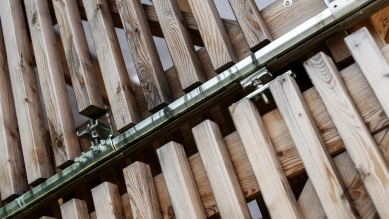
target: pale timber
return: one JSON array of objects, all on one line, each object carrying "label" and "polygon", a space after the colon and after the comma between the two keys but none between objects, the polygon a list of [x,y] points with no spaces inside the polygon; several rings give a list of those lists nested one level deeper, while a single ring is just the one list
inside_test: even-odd
[{"label": "pale timber", "polygon": [[351,201],[344,184],[334,164],[327,148],[325,148],[325,143],[320,134],[319,130],[299,89],[294,79],[287,73],[286,73],[269,83],[269,88],[287,126],[291,136],[295,144],[308,175],[311,180],[326,213],[327,217],[332,218],[357,218],[354,205]]},{"label": "pale timber", "polygon": [[155,44],[140,0],[117,0],[118,9],[121,17],[126,36],[140,83],[149,111],[154,111],[171,103],[173,100],[171,93]]},{"label": "pale timber", "polygon": [[229,110],[246,152],[257,181],[262,192],[262,196],[266,204],[268,210],[272,218],[303,218],[300,208],[295,198],[289,183],[282,168],[278,157],[260,115],[254,103],[245,98],[229,107]]},{"label": "pale timber", "polygon": [[90,219],[86,203],[85,201],[77,199],[71,199],[71,200],[67,202],[60,206],[62,218],[65,219]]},{"label": "pale timber", "polygon": [[0,95],[0,170],[0,183],[1,199],[4,201],[11,200],[19,196],[28,191],[27,184],[27,179],[25,169],[19,132],[13,95],[11,85],[5,48],[2,28],[0,26],[0,86],[1,90]]},{"label": "pale timber", "polygon": [[251,216],[247,205],[234,168],[223,138],[217,125],[209,120],[207,120],[192,129],[193,135],[203,164],[213,192],[221,217],[226,219],[229,218],[251,218]]},{"label": "pale timber", "polygon": [[108,182],[104,182],[91,190],[94,204],[96,212],[97,219],[125,219],[123,207],[119,193],[117,185]]},{"label": "pale timber", "polygon": [[188,1],[199,29],[201,36],[210,58],[213,66],[216,72],[221,72],[235,63],[239,61],[233,48],[216,7],[214,0],[190,0]]},{"label": "pale timber", "polygon": [[89,51],[88,46],[79,11],[76,0],[54,0],[53,3],[55,14],[57,19],[63,46],[72,83],[72,85],[75,95],[79,113],[82,115],[89,117],[97,117],[104,113],[105,109],[102,97],[100,91],[95,72]]},{"label": "pale timber", "polygon": [[22,1],[16,0],[8,0],[6,1],[0,1],[0,12],[4,36],[4,43],[6,48],[9,71],[14,99],[19,130],[28,184],[35,185],[48,178],[53,175],[53,167],[51,161],[45,124],[35,76],[33,61],[27,30],[25,18],[23,12]]},{"label": "pale timber", "polygon": [[168,190],[175,214],[177,218],[196,219],[206,219],[206,217],[197,189],[183,146],[175,142],[170,142],[157,150],[157,152],[162,171]]},{"label": "pale timber", "polygon": [[162,219],[162,216],[159,210],[159,205],[157,196],[154,184],[149,165],[140,162],[136,162],[127,167],[123,171],[127,189],[128,197],[130,201],[131,209],[134,219]]},{"label": "pale timber", "polygon": [[351,58],[351,54],[346,45],[344,42],[344,38],[348,36],[347,32],[345,31],[343,31],[328,39],[325,43],[327,47],[330,51],[335,63],[341,63],[346,61],[350,59]]},{"label": "pale timber", "polygon": [[[320,53],[304,63],[304,66],[321,97],[331,118],[339,133],[349,154],[356,166],[358,171],[361,176],[366,188],[370,195],[375,205],[380,216],[383,218],[389,217],[389,209],[385,203],[389,203],[389,169],[382,155],[380,150],[364,122],[357,109],[332,60],[323,53]],[[377,65],[373,63],[369,65]],[[378,50],[381,55],[381,51]]]},{"label": "pale timber", "polygon": [[121,198],[122,202],[124,211],[124,215],[126,219],[134,219],[131,207],[129,195],[126,193],[121,196]]},{"label": "pale timber", "polygon": [[387,7],[386,7],[380,11],[373,15],[371,17],[373,23],[376,27],[384,39],[388,34],[387,35],[389,28],[388,22],[389,16],[389,6]]},{"label": "pale timber", "polygon": [[388,96],[389,92],[389,65],[378,46],[377,45],[368,30],[365,27],[345,38],[345,41],[350,51],[356,62],[361,69],[370,86],[374,92],[382,107],[387,116],[389,116],[389,100]]},{"label": "pale timber", "polygon": [[188,31],[183,24],[183,17],[176,1],[174,0],[159,0],[153,2],[166,42],[170,52],[170,54],[182,88],[185,91],[189,91],[207,80],[204,75],[199,57],[198,57]]},{"label": "pale timber", "polygon": [[45,109],[48,121],[55,163],[58,168],[62,169],[73,163],[73,159],[80,155],[81,151],[77,135],[66,86],[61,63],[57,47],[51,18],[47,1],[35,0],[25,0],[25,7],[35,56]]},{"label": "pale timber", "polygon": [[117,130],[121,132],[141,121],[132,87],[126,68],[119,44],[110,14],[107,2],[104,0],[83,0],[85,7],[92,36],[100,66],[110,105],[116,125]]}]

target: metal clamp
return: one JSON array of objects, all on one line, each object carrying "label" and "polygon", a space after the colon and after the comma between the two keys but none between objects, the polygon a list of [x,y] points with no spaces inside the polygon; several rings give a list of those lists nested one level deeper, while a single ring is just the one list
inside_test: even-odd
[{"label": "metal clamp", "polygon": [[256,90],[255,91],[251,93],[246,97],[255,101],[261,99],[267,104],[270,104],[269,100],[266,95],[263,91],[267,89],[266,87],[266,83],[270,81],[273,78],[271,73],[265,68],[263,68],[258,71],[248,77],[247,77],[240,82],[243,88],[243,89],[248,90],[248,88],[252,87]]},{"label": "metal clamp", "polygon": [[[336,20],[342,19],[345,16],[351,13],[350,10],[350,8],[354,8],[351,6],[356,5],[358,5],[359,4],[357,0],[324,0],[327,6]],[[360,8],[359,7],[354,9],[356,10]]]},{"label": "metal clamp", "polygon": [[[93,149],[97,146],[103,142],[105,143],[107,139],[111,139],[114,135],[113,129],[109,119],[109,115],[107,114],[102,117],[103,118],[95,119],[90,119],[87,125],[78,131],[77,132],[78,137],[79,137],[90,140],[92,143],[92,149]],[[108,120],[105,123],[104,120]]]}]

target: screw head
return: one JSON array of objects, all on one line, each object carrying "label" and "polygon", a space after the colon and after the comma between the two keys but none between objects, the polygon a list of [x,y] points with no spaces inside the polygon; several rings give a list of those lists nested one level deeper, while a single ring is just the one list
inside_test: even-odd
[{"label": "screw head", "polygon": [[100,143],[102,146],[106,146],[106,140],[101,140]]},{"label": "screw head", "polygon": [[292,5],[293,1],[291,0],[284,0],[283,5],[286,7],[288,7]]}]

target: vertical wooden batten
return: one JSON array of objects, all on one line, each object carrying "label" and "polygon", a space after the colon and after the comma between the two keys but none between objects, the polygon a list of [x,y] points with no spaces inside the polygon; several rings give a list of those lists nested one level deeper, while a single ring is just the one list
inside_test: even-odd
[{"label": "vertical wooden batten", "polygon": [[231,43],[216,7],[214,0],[190,0],[188,1],[199,29],[201,36],[210,58],[213,66],[216,72],[220,72],[238,62],[238,58],[233,48]]},{"label": "vertical wooden batten", "polygon": [[287,73],[285,73],[269,83],[269,87],[280,112],[284,120],[298,151],[307,173],[313,184],[328,218],[357,218],[357,214],[354,205],[351,201],[350,196],[346,190],[344,183],[337,170],[328,151],[307,105],[294,79]]},{"label": "vertical wooden batten", "polygon": [[108,182],[104,182],[91,190],[94,204],[96,212],[97,219],[125,219],[123,207],[119,193],[118,188],[116,185]]},{"label": "vertical wooden batten", "polygon": [[178,75],[182,89],[187,92],[198,86],[200,84],[206,81],[202,66],[191,39],[188,31],[185,26],[185,22],[176,0],[153,0],[154,7],[159,20],[162,31],[171,55],[173,63]]},{"label": "vertical wooden batten", "polygon": [[78,199],[73,199],[65,203],[60,207],[61,211],[62,218],[65,219],[87,219],[91,218],[89,216],[87,207],[86,202]]},{"label": "vertical wooden batten", "polygon": [[143,93],[147,103],[149,111],[154,111],[171,103],[173,99],[158,53],[143,9],[142,4],[140,0],[117,0],[118,9],[121,17],[126,36],[134,62]]},{"label": "vertical wooden batten", "polygon": [[389,169],[385,161],[377,144],[373,138],[358,111],[332,60],[323,53],[319,53],[303,64],[321,97],[339,133],[350,156],[355,164],[360,175],[375,205],[380,216],[383,218],[389,217],[389,210],[386,203],[389,203]]},{"label": "vertical wooden batten", "polygon": [[272,218],[303,218],[300,208],[295,198],[288,181],[283,170],[276,152],[259,113],[254,103],[245,98],[240,101],[232,105],[229,109],[236,128],[241,139],[254,173],[259,185],[263,197],[269,212]]},{"label": "vertical wooden batten", "polygon": [[5,1],[0,1],[0,12],[4,36],[4,40],[6,51],[11,82],[16,111],[17,119],[22,147],[25,167],[26,169],[28,184],[35,185],[52,176],[53,172],[47,139],[46,130],[38,90],[33,64],[33,58],[30,47],[25,19],[23,11],[22,2],[18,0],[9,0]]},{"label": "vertical wooden batten", "polygon": [[104,113],[105,109],[102,97],[100,91],[92,61],[89,52],[88,46],[81,19],[76,0],[53,0],[54,11],[57,19],[68,67],[78,107],[80,114],[89,117],[97,117]]},{"label": "vertical wooden batten", "polygon": [[126,130],[141,121],[135,97],[133,92],[131,83],[128,75],[123,57],[115,31],[107,2],[104,0],[83,0],[94,44],[101,69],[105,86],[107,91],[108,97],[115,122],[117,130],[120,132]]},{"label": "vertical wooden batten", "polygon": [[256,51],[271,41],[272,41],[272,37],[260,13],[254,0],[228,0],[231,6],[237,20],[241,28],[247,42],[250,47],[251,51]]},{"label": "vertical wooden batten", "polygon": [[72,113],[59,54],[57,48],[54,32],[47,1],[35,0],[25,0],[26,12],[30,29],[33,47],[35,55],[45,108],[48,121],[53,151],[57,168],[64,168],[73,163],[73,159],[80,155],[81,152]]},{"label": "vertical wooden batten", "polygon": [[26,175],[18,126],[16,115],[16,112],[12,90],[5,48],[2,28],[0,27],[0,86],[1,90],[0,95],[0,149],[1,153],[0,164],[0,183],[1,199],[6,202],[8,202],[28,191]]}]

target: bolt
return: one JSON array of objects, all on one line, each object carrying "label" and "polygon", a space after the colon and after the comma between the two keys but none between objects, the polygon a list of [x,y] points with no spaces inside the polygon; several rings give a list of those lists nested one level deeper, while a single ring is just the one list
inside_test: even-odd
[{"label": "bolt", "polygon": [[388,23],[388,18],[385,18],[383,22],[383,27],[386,27]]},{"label": "bolt", "polygon": [[263,91],[261,94],[261,96],[265,104],[269,104],[270,102],[267,96]]},{"label": "bolt", "polygon": [[293,1],[291,0],[284,0],[283,5],[286,7],[288,7],[292,5]]},{"label": "bolt", "polygon": [[100,143],[102,146],[106,146],[106,140],[101,140]]}]

